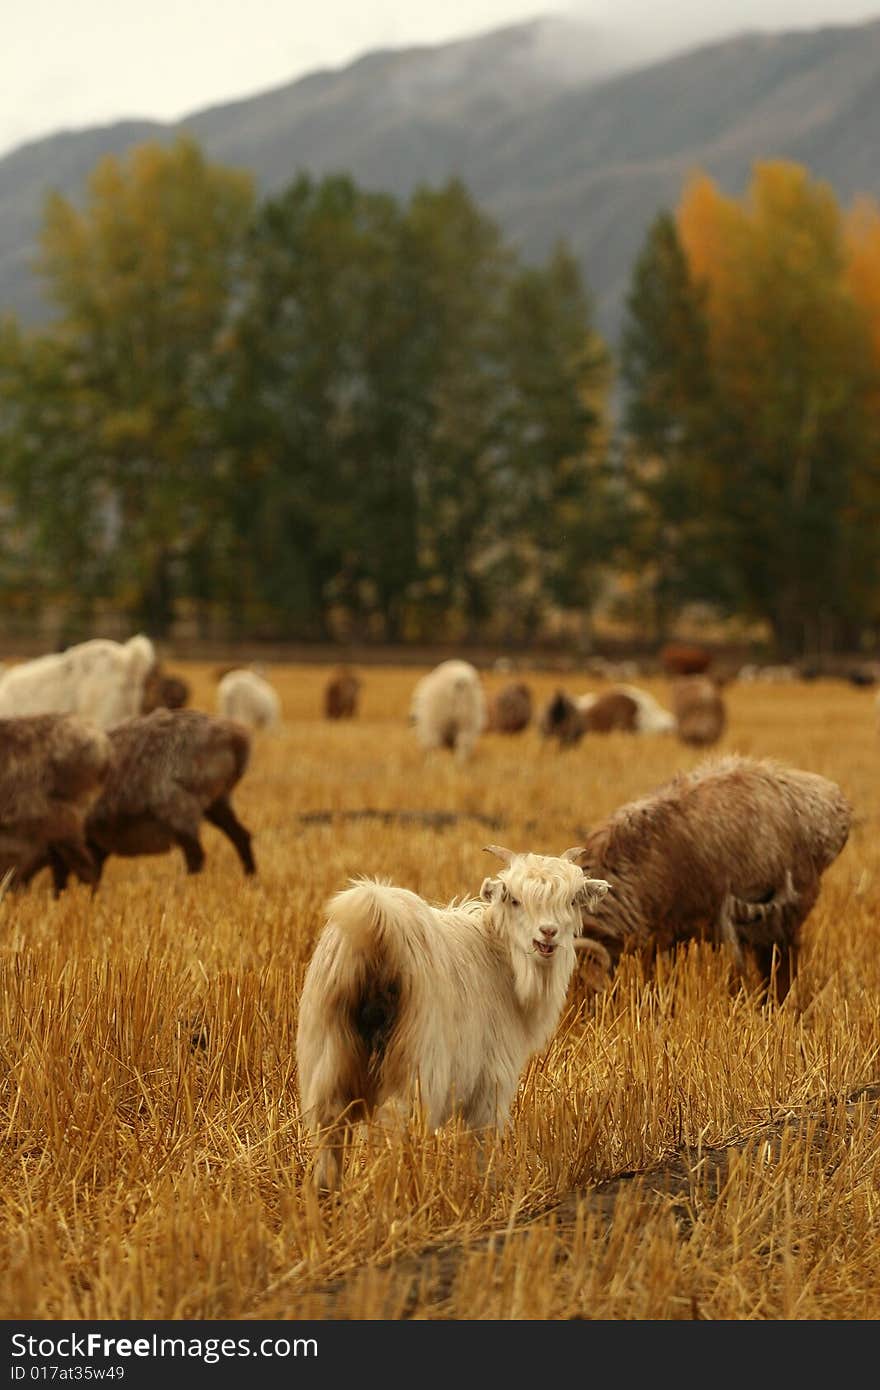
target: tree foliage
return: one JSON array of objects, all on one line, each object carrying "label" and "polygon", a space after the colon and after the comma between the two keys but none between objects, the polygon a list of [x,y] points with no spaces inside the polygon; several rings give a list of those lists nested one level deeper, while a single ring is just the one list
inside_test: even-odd
[{"label": "tree foliage", "polygon": [[583,515],[598,507],[604,355],[574,260],[560,247],[545,267],[525,267],[460,183],[417,190],[408,203],[360,189],[345,175],[298,180],[258,205],[248,176],[210,164],[191,140],[166,148],[150,144],[95,168],[83,208],[54,194],[47,203],[40,262],[58,314],[49,331],[28,338],[10,324],[0,345],[0,483],[10,524],[0,577],[6,588],[67,605],[85,626],[92,603],[101,598],[161,634],[186,602],[228,631],[315,637],[344,631],[391,638],[482,630],[502,607],[511,630],[533,631],[548,604],[578,593],[599,562],[574,543]]},{"label": "tree foliage", "polygon": [[694,177],[684,192],[674,227],[669,218],[656,223],[634,278],[625,372],[630,393],[626,423],[643,459],[657,460],[647,510],[653,529],[684,538],[691,557],[714,556],[714,567],[673,568],[682,580],[675,597],[705,597],[768,622],[782,651],[789,653],[830,640],[850,642],[877,616],[878,566],[878,378],[876,298],[871,300],[875,226],[864,214],[849,227],[831,190],[797,165],[776,162],[756,165],[749,191],[740,199],[727,197],[705,176]]}]

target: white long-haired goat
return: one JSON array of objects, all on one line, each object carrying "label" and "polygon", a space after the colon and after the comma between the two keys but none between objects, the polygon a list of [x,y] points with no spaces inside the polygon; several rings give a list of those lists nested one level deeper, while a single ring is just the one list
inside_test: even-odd
[{"label": "white long-haired goat", "polygon": [[308,967],[300,1000],[297,1047],[300,1094],[307,1123],[318,1145],[315,1179],[321,1189],[339,1186],[342,1156],[352,1123],[369,1118],[383,1104],[408,1105],[418,1098],[429,1126],[435,1129],[457,1113],[472,1129],[505,1123],[525,1062],[549,1040],[560,1016],[575,961],[574,937],[581,931],[582,910],[593,910],[610,887],[572,862],[583,852],[574,847],[557,858],[488,846],[506,864],[496,877],[485,878],[478,898],[436,908],[408,890],[370,879],[361,879],[329,900],[327,922]]}]

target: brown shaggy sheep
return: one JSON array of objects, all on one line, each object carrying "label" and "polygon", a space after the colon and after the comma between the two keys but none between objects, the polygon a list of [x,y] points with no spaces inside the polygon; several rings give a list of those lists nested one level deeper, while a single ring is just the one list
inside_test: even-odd
[{"label": "brown shaggy sheep", "polygon": [[13,869],[13,886],[27,883],[44,866],[50,865],[57,894],[71,868],[86,882],[95,883],[99,872],[86,843],[86,818],[104,783],[111,761],[110,737],[96,725],[69,714],[47,714],[0,719],[0,874]]},{"label": "brown shaggy sheep", "polygon": [[679,740],[685,743],[696,746],[707,746],[715,743],[723,735],[727,720],[725,703],[718,683],[707,676],[688,676],[675,681],[672,688],[673,706]]},{"label": "brown shaggy sheep", "polygon": [[329,719],[351,718],[356,715],[361,681],[357,674],[347,667],[341,667],[336,670],[327,681],[324,692],[324,716]]},{"label": "brown shaggy sheep", "polygon": [[731,945],[741,967],[745,948],[751,951],[766,982],[775,966],[777,998],[784,998],[795,972],[802,925],[818,897],[822,874],[846,845],[853,811],[840,787],[823,776],[763,760],[732,756],[705,762],[689,773],[680,775],[648,796],[622,806],[588,834],[580,862],[587,872],[609,880],[612,890],[597,913],[584,915],[583,934],[614,963],[623,951],[655,952],[693,938]]},{"label": "brown shaggy sheep", "polygon": [[533,709],[530,687],[523,682],[510,682],[497,691],[488,701],[487,731],[512,734],[523,731],[531,721]]},{"label": "brown shaggy sheep", "polygon": [[250,834],[237,817],[228,798],[247,767],[251,744],[250,731],[236,722],[193,710],[162,709],[123,722],[107,732],[112,752],[111,764],[102,790],[86,820],[87,843],[95,862],[98,879],[108,855],[134,856],[164,853],[176,845],[182,849],[189,874],[201,871],[206,857],[198,835],[203,817],[222,831],[233,844],[247,875],[256,872]]}]

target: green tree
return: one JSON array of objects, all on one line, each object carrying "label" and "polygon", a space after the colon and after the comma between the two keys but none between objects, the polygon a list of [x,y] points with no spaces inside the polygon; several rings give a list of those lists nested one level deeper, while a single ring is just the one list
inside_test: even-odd
[{"label": "green tree", "polygon": [[505,378],[502,417],[503,454],[495,471],[493,507],[501,559],[496,573],[497,603],[502,605],[524,588],[526,635],[534,635],[548,603],[588,610],[596,591],[601,564],[607,558],[609,543],[604,463],[604,408],[610,374],[609,354],[594,329],[589,302],[577,263],[564,245],[558,245],[545,266],[518,269],[509,284],[502,319],[503,367]]},{"label": "green tree", "polygon": [[634,268],[627,300],[621,347],[621,378],[625,393],[623,423],[626,440],[624,463],[629,498],[626,541],[620,552],[625,562],[641,577],[641,586],[649,592],[652,625],[657,639],[662,641],[677,610],[688,600],[730,598],[730,579],[718,562],[708,495],[710,484],[704,464],[714,416],[704,297],[693,282],[673,215],[662,211],[652,223]]},{"label": "green tree", "polygon": [[7,618],[34,621],[49,603],[65,615],[65,628],[71,635],[86,627],[94,600],[107,594],[109,584],[105,505],[107,500],[101,477],[84,445],[88,425],[73,363],[64,344],[47,335],[25,336],[11,320],[0,326],[0,504],[5,518],[0,541],[0,579]]},{"label": "green tree", "polygon": [[55,194],[47,202],[40,264],[58,311],[52,337],[64,352],[75,405],[75,419],[90,480],[98,479],[103,495],[102,524],[111,545],[115,592],[134,618],[159,634],[167,628],[190,554],[204,548],[212,527],[213,441],[210,420],[215,357],[241,280],[243,242],[254,204],[250,176],[210,164],[193,141],[183,138],[167,150],[153,143],[136,148],[124,162],[112,157],[102,160],[91,177],[84,209]]},{"label": "green tree", "polygon": [[400,210],[391,198],[359,191],[350,179],[339,176],[316,183],[304,176],[261,208],[250,248],[251,283],[236,325],[224,433],[234,461],[231,476],[242,572],[248,572],[250,601],[279,616],[288,631],[325,634],[328,610],[339,604],[365,621],[379,614],[389,637],[399,635],[404,594],[416,571],[416,507],[410,443],[418,395],[412,384],[418,368],[416,307],[408,288]]}]

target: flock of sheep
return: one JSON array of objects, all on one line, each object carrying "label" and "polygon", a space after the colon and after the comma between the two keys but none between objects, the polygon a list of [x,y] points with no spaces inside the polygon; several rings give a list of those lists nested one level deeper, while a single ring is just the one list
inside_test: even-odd
[{"label": "flock of sheep", "polygon": [[[784,999],[796,968],[801,928],[819,893],[821,878],[849,838],[853,810],[840,788],[826,777],[737,755],[709,760],[640,800],[626,804],[591,830],[584,843],[554,857],[487,846],[503,867],[483,882],[478,896],[440,909],[404,888],[364,877],[335,896],[307,971],[299,1007],[297,1058],[303,1116],[316,1142],[315,1180],[320,1189],[337,1187],[352,1123],[407,1110],[417,1090],[429,1124],[437,1126],[456,1113],[477,1130],[504,1123],[527,1059],[547,1042],[558,1022],[579,954],[587,983],[601,989],[624,952],[653,953],[696,938],[728,947],[735,967],[754,961],[770,995]],[[246,874],[256,872],[251,836],[229,800],[249,761],[252,731],[280,723],[280,703],[271,684],[251,668],[219,672],[216,715],[186,708],[187,683],[163,670],[150,641],[140,634],[124,644],[100,639],[0,670],[0,867],[17,887],[47,867],[59,894],[73,875],[96,888],[107,856],[157,854],[179,846],[190,874],[203,868],[200,824],[206,819],[230,838]],[[669,733],[697,746],[715,743],[727,719],[720,685],[681,658],[673,678],[671,711],[631,683],[576,699],[558,689],[536,720],[541,733],[567,747],[589,733]],[[487,702],[478,671],[468,661],[443,662],[415,685],[409,716],[423,750],[446,748],[465,760],[483,732],[520,733],[535,717],[528,685],[512,680]],[[343,667],[325,685],[324,714],[332,720],[356,716],[362,680]]]},{"label": "flock of sheep", "polygon": [[[335,896],[303,983],[296,1058],[304,1113],[316,1146],[315,1181],[320,1190],[338,1187],[352,1124],[407,1112],[416,1093],[430,1126],[457,1115],[477,1130],[504,1124],[527,1059],[548,1041],[559,1019],[579,953],[588,987],[603,988],[624,952],[655,953],[692,939],[727,946],[735,969],[744,974],[750,956],[769,997],[784,1000],[797,967],[801,929],[818,896],[822,875],[842,850],[850,832],[853,808],[837,784],[820,775],[734,754],[706,761],[642,799],[626,804],[591,830],[585,842],[556,857],[487,847],[505,866],[482,884],[479,896],[440,909],[404,888],[364,878]],[[709,678],[701,655],[675,648],[668,655],[674,709],[665,711],[648,692],[627,684],[576,700],[558,690],[537,719],[541,734],[570,746],[587,733],[674,733],[685,743],[708,746],[719,738],[727,721],[720,683]],[[533,718],[529,686],[510,681],[487,703],[477,669],[465,661],[451,659],[417,681],[409,715],[425,751],[445,748],[466,760],[483,731],[519,733]]]},{"label": "flock of sheep", "polygon": [[71,874],[96,888],[107,856],[157,854],[179,846],[189,872],[199,872],[205,860],[198,830],[204,818],[231,840],[247,875],[256,872],[250,834],[234,811],[229,797],[249,763],[252,728],[270,726],[279,719],[279,699],[269,683],[251,669],[229,670],[217,685],[217,716],[184,708],[190,694],[185,681],[162,670],[151,641],[140,633],[124,644],[99,638],[0,671],[0,871],[15,886],[26,885],[44,868],[50,869],[56,893],[63,891]]},{"label": "flock of sheep", "polygon": [[[559,688],[536,720],[543,737],[556,739],[562,747],[575,745],[585,734],[621,731],[637,734],[674,733],[686,744],[709,747],[723,735],[727,718],[721,683],[703,673],[683,672],[672,681],[672,709],[665,709],[649,692],[631,684],[619,684],[606,691],[573,697]],[[468,758],[482,732],[518,733],[530,725],[534,714],[531,692],[525,681],[509,681],[487,702],[478,671],[472,664],[461,660],[444,661],[416,684],[410,712],[420,742],[426,750],[443,747],[453,750],[460,761]]]}]

